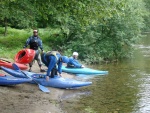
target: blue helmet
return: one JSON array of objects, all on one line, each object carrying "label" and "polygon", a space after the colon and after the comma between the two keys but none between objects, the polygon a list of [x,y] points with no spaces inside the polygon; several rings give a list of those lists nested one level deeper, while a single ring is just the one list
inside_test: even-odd
[{"label": "blue helmet", "polygon": [[61,57],[63,62],[66,63],[70,62],[69,61],[69,58],[67,56],[63,56]]}]

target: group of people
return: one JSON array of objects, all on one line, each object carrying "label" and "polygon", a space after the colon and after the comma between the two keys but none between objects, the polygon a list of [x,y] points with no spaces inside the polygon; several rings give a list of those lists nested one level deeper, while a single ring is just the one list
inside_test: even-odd
[{"label": "group of people", "polygon": [[[57,51],[52,51],[44,52],[43,48],[42,41],[38,35],[38,30],[33,30],[33,35],[28,38],[23,48],[27,48],[29,44],[31,50],[32,49],[35,50],[35,54],[36,53],[34,58],[32,62],[29,63],[29,71],[33,71],[31,70],[33,65],[34,60],[37,60],[38,66],[39,64],[40,72],[46,72],[43,68],[42,70],[42,63],[44,63],[48,68],[47,72],[46,76],[46,80],[49,80],[49,77],[52,78],[56,75],[57,75],[61,76],[62,70],[62,63],[66,63],[68,68],[84,68],[84,66],[78,62],[77,57],[78,59],[78,54],[77,52],[73,52],[73,53],[72,57],[68,58],[67,56],[63,56]],[[40,56],[40,52],[39,47],[41,50],[41,54]]]}]

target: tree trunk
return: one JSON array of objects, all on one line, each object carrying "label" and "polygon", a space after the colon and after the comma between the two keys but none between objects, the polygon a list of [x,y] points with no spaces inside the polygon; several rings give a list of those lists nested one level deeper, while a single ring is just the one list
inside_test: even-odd
[{"label": "tree trunk", "polygon": [[5,27],[4,36],[8,35],[7,34],[7,18],[5,16],[4,23]]}]

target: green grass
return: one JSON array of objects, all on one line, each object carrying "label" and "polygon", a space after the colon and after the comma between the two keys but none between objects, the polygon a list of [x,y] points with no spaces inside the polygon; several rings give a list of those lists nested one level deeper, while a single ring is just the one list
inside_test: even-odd
[{"label": "green grass", "polygon": [[[32,29],[24,29],[20,30],[12,28],[10,28],[9,26],[8,31],[6,36],[4,36],[4,28],[2,27],[0,27],[0,58],[3,58],[14,59],[15,55],[22,49],[23,49],[23,47],[27,39],[27,38],[31,36],[33,31]],[[52,29],[48,28],[46,29],[38,29],[40,38],[42,39],[43,43],[44,51],[49,51],[51,50],[51,46],[49,46],[53,44],[54,37],[52,36],[55,34],[57,34],[61,31],[58,29]]]}]

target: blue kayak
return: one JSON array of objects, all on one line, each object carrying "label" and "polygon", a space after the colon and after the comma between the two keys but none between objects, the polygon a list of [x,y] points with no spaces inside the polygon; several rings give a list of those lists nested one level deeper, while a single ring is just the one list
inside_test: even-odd
[{"label": "blue kayak", "polygon": [[62,71],[65,72],[75,74],[84,74],[89,75],[96,74],[105,75],[103,74],[108,74],[108,71],[102,71],[89,68],[68,68],[64,66],[62,66]]},{"label": "blue kayak", "polygon": [[[50,78],[49,82],[48,80],[47,82],[45,78],[46,75],[42,74],[37,74],[32,72],[24,71],[23,71],[24,73],[31,77],[32,77],[33,81],[31,82],[29,83],[35,83],[34,80],[35,81],[40,84],[44,86],[54,87],[57,88],[61,88],[68,89],[77,88],[90,85],[92,84],[92,82],[84,81],[80,81],[73,79],[66,78],[60,77],[56,75],[54,78]],[[26,78],[26,75],[24,75],[24,74],[19,71],[21,70],[13,70],[5,67],[1,67],[1,69],[13,76],[22,78]]]},{"label": "blue kayak", "polygon": [[8,86],[9,85],[15,85],[25,83],[33,81],[31,80],[33,79],[23,78],[18,78],[13,76],[7,75],[3,75],[5,76],[0,76],[0,85]]}]

